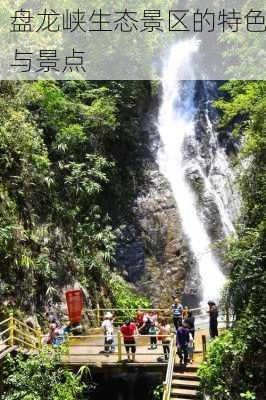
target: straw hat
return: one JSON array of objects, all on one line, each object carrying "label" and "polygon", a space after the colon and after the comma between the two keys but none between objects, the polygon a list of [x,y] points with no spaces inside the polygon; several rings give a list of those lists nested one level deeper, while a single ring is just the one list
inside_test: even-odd
[{"label": "straw hat", "polygon": [[107,312],[104,316],[105,319],[111,319],[113,316],[111,312]]}]

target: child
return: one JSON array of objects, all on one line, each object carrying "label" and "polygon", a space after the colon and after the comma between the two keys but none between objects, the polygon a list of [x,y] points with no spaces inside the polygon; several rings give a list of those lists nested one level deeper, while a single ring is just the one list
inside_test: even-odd
[{"label": "child", "polygon": [[150,346],[148,349],[150,350],[157,349],[157,339],[156,335],[158,331],[158,327],[157,329],[158,323],[158,315],[156,312],[152,312],[154,313],[149,314],[150,326],[149,330],[150,340]]},{"label": "child", "polygon": [[189,314],[189,310],[188,306],[185,306],[183,310],[182,315],[183,319],[187,319]]},{"label": "child", "polygon": [[144,313],[139,307],[135,318],[137,328],[139,329],[140,328],[143,326],[143,321]]},{"label": "child", "polygon": [[170,326],[164,318],[161,322],[161,323],[159,326],[159,331],[158,340],[161,340],[162,342],[163,349],[165,361],[167,361],[169,357],[170,347],[169,349],[170,337],[171,330]]}]

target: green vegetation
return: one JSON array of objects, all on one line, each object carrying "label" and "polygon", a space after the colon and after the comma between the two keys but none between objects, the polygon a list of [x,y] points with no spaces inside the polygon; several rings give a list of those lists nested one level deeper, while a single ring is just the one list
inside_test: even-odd
[{"label": "green vegetation", "polygon": [[[57,82],[2,82],[0,86],[0,313],[6,315],[11,308],[17,312],[34,313],[43,311],[46,289],[53,287],[59,292],[65,285],[79,281],[88,292],[94,307],[98,301],[104,307],[133,308],[150,306],[149,301],[136,295],[131,286],[112,270],[115,258],[118,237],[124,222],[130,220],[133,201],[144,180],[145,168],[143,164],[145,144],[140,137],[141,122],[151,95],[151,85],[146,82],[93,82],[79,81]],[[265,231],[266,177],[265,170],[266,138],[265,114],[266,104],[266,84],[262,82],[247,82],[233,81],[222,85],[220,99],[215,102],[221,113],[220,128],[225,132],[230,131],[241,144],[241,150],[235,163],[239,171],[239,187],[243,201],[236,238],[229,240],[226,257],[232,268],[230,280],[222,299],[236,318],[235,325],[210,344],[206,362],[201,366],[202,389],[215,400],[237,400],[242,399],[263,400],[265,391],[265,338],[266,314]],[[83,385],[80,377],[60,368],[56,360],[44,353],[41,358],[31,357],[27,360],[20,357],[9,361],[5,380],[6,390],[4,400],[20,399],[41,400],[48,397],[54,400],[82,398]],[[160,397],[160,387],[153,394]],[[100,295],[103,288],[105,296]],[[44,383],[40,385],[40,376]]]},{"label": "green vegetation", "polygon": [[239,185],[242,197],[242,207],[237,238],[228,242],[227,260],[233,265],[229,284],[225,292],[224,302],[230,307],[230,311],[237,317],[234,327],[212,343],[209,348],[207,361],[202,365],[200,373],[202,380],[202,386],[206,393],[216,400],[232,400],[243,399],[263,400],[266,392],[265,381],[265,355],[266,297],[265,290],[266,282],[265,259],[266,237],[266,176],[265,172],[266,136],[265,114],[266,104],[266,82],[228,82],[222,88],[227,94],[227,98],[217,101],[216,106],[222,110],[221,127],[232,130],[237,137],[243,142],[238,162],[240,171],[239,176]]},{"label": "green vegetation", "polygon": [[[131,203],[143,178],[141,166],[143,151],[138,135],[142,116],[145,112],[145,105],[150,94],[150,85],[145,82],[97,82],[75,81],[58,82],[46,81],[18,83],[1,81],[0,86],[0,246],[1,312],[6,314],[11,307],[29,312],[42,309],[45,295],[48,287],[60,288],[77,280],[87,289],[93,303],[106,301],[115,306],[138,302],[135,295],[131,295],[129,286],[119,278],[117,284],[111,269],[116,250],[117,234],[124,217],[130,218]],[[105,287],[109,301],[100,297],[100,287]]]},{"label": "green vegetation", "polygon": [[42,352],[37,356],[26,358],[19,354],[14,358],[9,356],[5,363],[4,392],[2,400],[15,400],[19,399],[32,400],[42,400],[46,399],[57,400],[73,400],[84,399],[83,395],[85,388],[93,384],[89,382],[86,387],[82,380],[84,375],[81,370],[76,374],[58,365],[61,356],[60,353],[46,350]]}]

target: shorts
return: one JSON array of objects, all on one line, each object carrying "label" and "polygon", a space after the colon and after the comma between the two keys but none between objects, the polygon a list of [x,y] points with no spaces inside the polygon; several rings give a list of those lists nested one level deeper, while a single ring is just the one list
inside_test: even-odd
[{"label": "shorts", "polygon": [[124,343],[125,347],[127,353],[131,351],[132,353],[136,353],[136,343],[135,341],[133,342]]}]

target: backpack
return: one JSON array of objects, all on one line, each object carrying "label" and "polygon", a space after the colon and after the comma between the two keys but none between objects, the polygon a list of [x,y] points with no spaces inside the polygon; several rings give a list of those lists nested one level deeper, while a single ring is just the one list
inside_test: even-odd
[{"label": "backpack", "polygon": [[157,331],[155,326],[153,325],[151,325],[148,332],[149,332],[150,335],[156,335]]}]

